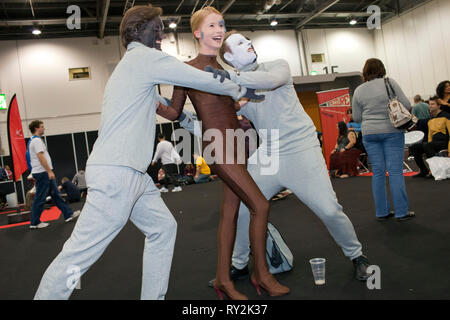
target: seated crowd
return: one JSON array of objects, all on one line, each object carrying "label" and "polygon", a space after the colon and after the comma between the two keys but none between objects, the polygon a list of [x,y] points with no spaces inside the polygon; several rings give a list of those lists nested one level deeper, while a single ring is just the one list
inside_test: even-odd
[{"label": "seated crowd", "polygon": [[[414,159],[419,169],[419,173],[413,177],[424,177],[433,178],[425,162],[424,157],[429,158],[436,156],[448,156],[448,150],[450,146],[449,134],[450,130],[450,81],[443,81],[437,86],[436,95],[425,101],[418,94],[414,98],[414,104],[411,109],[411,113],[417,117],[418,121],[415,129],[424,132],[424,140],[409,147],[410,154]],[[361,124],[353,122],[352,115],[352,109],[347,110],[347,124],[343,122],[338,123],[338,136],[336,145],[330,156],[330,176],[344,178],[358,175],[358,171],[359,165],[368,169],[367,157],[360,158],[360,155],[364,155],[365,151],[361,135]]]}]

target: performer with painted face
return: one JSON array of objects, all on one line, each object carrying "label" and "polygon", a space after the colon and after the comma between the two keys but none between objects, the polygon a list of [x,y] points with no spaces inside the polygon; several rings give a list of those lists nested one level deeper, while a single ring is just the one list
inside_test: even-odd
[{"label": "performer with painted face", "polygon": [[[188,95],[201,121],[203,130],[216,129],[221,132],[223,139],[223,148],[215,148],[214,163],[208,163],[223,181],[223,192],[221,213],[218,234],[218,258],[216,278],[214,286],[220,298],[223,292],[231,299],[247,299],[247,297],[236,290],[229,274],[236,230],[236,226],[240,201],[244,202],[251,212],[249,219],[249,240],[251,244],[254,262],[254,269],[251,280],[259,292],[260,286],[272,296],[279,296],[289,293],[289,288],[279,284],[269,271],[265,257],[266,241],[266,234],[269,210],[269,204],[247,171],[245,161],[245,154],[242,158],[242,164],[238,164],[237,142],[235,137],[230,138],[226,136],[226,129],[238,130],[240,126],[236,116],[235,102],[228,97],[215,95],[175,86],[170,107],[162,106],[158,108],[158,114],[172,120],[176,120],[181,113]],[[216,59],[225,34],[225,26],[222,15],[215,9],[211,7],[206,7],[194,13],[191,19],[191,28],[200,48],[200,54],[195,58],[187,63],[202,70],[209,65],[215,68],[221,68]],[[225,159],[232,159],[231,163],[225,163]],[[207,148],[209,143],[204,143],[203,147]],[[232,154],[225,154],[231,150]]]},{"label": "performer with painted face", "polygon": [[[279,139],[269,135],[249,160],[248,170],[266,198],[269,199],[284,187],[288,188],[320,218],[345,255],[353,262],[356,279],[364,281],[369,277],[366,270],[369,265],[367,258],[362,254],[362,247],[356,236],[354,228],[338,201],[332,187],[314,124],[301,105],[294,87],[288,63],[282,59],[264,63],[258,63],[256,53],[250,40],[235,32],[228,32],[220,52],[222,60],[238,70],[238,74],[211,68],[206,68],[223,78],[229,78],[239,84],[262,90],[257,92],[265,95],[264,101],[257,102],[239,103],[243,106],[238,113],[251,121],[256,129],[279,129]],[[249,212],[245,204],[241,203],[233,259],[234,274],[242,276],[248,273],[247,264],[250,251],[248,238]],[[279,143],[279,172],[275,175],[261,175],[261,160],[268,152],[263,146]],[[193,118],[190,114],[181,124],[192,131]]]},{"label": "performer with painted face", "polygon": [[208,73],[197,70],[160,51],[163,34],[163,24],[159,16],[163,13],[161,8],[149,6],[134,6],[126,12],[120,26],[121,42],[128,49],[108,80],[104,93],[101,123],[99,134],[87,163],[86,172],[86,180],[89,190],[84,207],[71,236],[66,242],[61,252],[46,270],[34,299],[68,299],[80,278],[101,255],[110,243],[130,219],[146,236],[143,256],[142,299],[164,299],[167,289],[176,234],[176,222],[161,198],[160,193],[146,172],[152,158],[156,116],[157,83],[180,85],[227,96],[237,99],[244,95],[239,86],[230,81],[221,83]]}]

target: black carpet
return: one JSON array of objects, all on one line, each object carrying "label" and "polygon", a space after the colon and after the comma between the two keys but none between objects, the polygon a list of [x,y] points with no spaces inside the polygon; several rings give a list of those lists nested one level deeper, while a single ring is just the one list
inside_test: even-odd
[{"label": "black carpet", "polygon": [[[291,287],[291,294],[281,298],[271,298],[264,294],[261,299],[450,299],[450,275],[448,271],[450,263],[450,180],[440,181],[406,178],[410,207],[418,216],[412,220],[401,223],[394,220],[376,222],[371,190],[371,178],[360,177],[343,180],[332,180],[337,196],[354,225],[365,254],[369,257],[371,263],[381,267],[381,290],[369,290],[365,283],[354,280],[352,264],[342,253],[318,218],[293,195],[272,203],[270,219],[279,229],[294,255],[294,269],[290,272],[276,276],[279,281]],[[207,184],[186,186],[182,192],[163,194],[163,198],[178,222],[178,232],[167,299],[185,299],[200,300],[217,299],[214,290],[208,287],[208,281],[215,276],[216,260],[216,238],[221,192],[221,181]],[[67,223],[62,218],[41,230],[29,230],[27,226],[0,230],[0,299],[31,299],[45,270],[60,250],[73,229],[74,222]],[[81,289],[73,291],[72,299],[139,299],[144,237],[132,223],[128,223],[102,256],[81,279]],[[314,257],[326,257],[326,285],[319,287],[314,284],[309,262]],[[236,287],[251,299],[258,299],[256,292],[248,280],[236,282]],[[80,203],[71,205],[75,209],[82,207]]]}]

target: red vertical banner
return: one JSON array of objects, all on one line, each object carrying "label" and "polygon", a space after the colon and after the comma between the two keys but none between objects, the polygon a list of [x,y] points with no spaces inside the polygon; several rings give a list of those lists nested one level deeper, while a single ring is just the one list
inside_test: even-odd
[{"label": "red vertical banner", "polygon": [[332,151],[337,143],[338,131],[337,123],[341,121],[347,122],[346,113],[351,106],[350,96],[348,87],[345,89],[339,89],[320,92],[317,92],[322,128],[323,140],[324,154],[328,168],[329,168],[329,159]]},{"label": "red vertical banner", "polygon": [[18,181],[22,175],[27,169],[26,152],[26,147],[22,125],[21,119],[17,102],[16,94],[11,100],[10,105],[8,111],[7,121],[8,127],[8,136],[9,140],[10,152],[12,158],[13,166],[12,170],[15,181]]}]

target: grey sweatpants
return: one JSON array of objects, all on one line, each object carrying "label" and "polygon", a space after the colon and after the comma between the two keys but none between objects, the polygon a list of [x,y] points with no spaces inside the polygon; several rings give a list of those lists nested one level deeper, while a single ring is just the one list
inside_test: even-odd
[{"label": "grey sweatpants", "polygon": [[[321,219],[334,239],[341,248],[346,256],[351,259],[358,257],[362,254],[362,246],[358,240],[353,226],[347,216],[343,213],[342,206],[339,204],[332,186],[322,152],[318,146],[299,152],[285,155],[279,154],[279,168],[277,174],[262,175],[260,161],[257,165],[251,162],[257,163],[252,158],[260,155],[262,151],[258,150],[249,158],[248,171],[266,198],[270,199],[284,187],[289,189]],[[250,214],[246,206],[241,202],[238,221],[236,238],[233,255],[233,266],[240,269],[244,268],[248,264],[250,250],[249,243],[249,230]]]},{"label": "grey sweatpants", "polygon": [[102,254],[110,243],[130,219],[146,235],[143,257],[143,267],[141,299],[164,299],[167,291],[175,241],[177,224],[175,220],[161,198],[160,192],[155,186],[151,178],[147,175],[128,167],[91,165],[86,168],[86,179],[89,190],[85,204],[81,214],[70,237],[65,243],[62,250],[45,272],[34,299],[68,299],[76,285],[77,281]]}]

